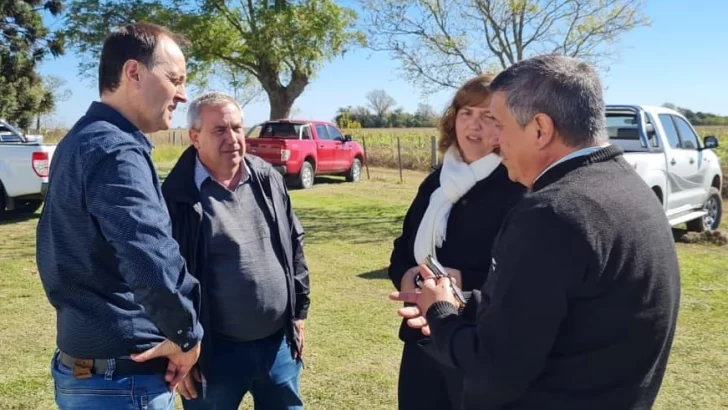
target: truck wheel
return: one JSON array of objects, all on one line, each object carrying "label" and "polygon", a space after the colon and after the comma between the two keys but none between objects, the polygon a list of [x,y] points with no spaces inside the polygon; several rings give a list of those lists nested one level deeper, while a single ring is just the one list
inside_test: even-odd
[{"label": "truck wheel", "polygon": [[708,213],[703,217],[687,222],[686,225],[688,231],[700,232],[710,230],[716,230],[720,226],[722,214],[722,201],[719,190],[713,187],[709,190],[709,195],[704,205],[703,209]]},{"label": "truck wheel", "polygon": [[346,176],[346,182],[359,182],[361,177],[361,162],[358,158],[354,158],[350,169]]},{"label": "truck wheel", "polygon": [[297,186],[303,189],[307,189],[313,186],[314,180],[314,172],[312,164],[308,161],[304,161],[298,176],[296,183]]}]

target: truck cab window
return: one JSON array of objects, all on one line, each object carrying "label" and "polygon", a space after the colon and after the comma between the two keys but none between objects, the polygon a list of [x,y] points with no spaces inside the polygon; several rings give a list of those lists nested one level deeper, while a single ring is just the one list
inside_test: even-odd
[{"label": "truck cab window", "polygon": [[343,141],[343,136],[336,128],[331,126],[327,126],[329,134],[330,135],[332,140],[336,140]]},{"label": "truck cab window", "polygon": [[700,147],[698,136],[696,134],[687,122],[683,119],[681,117],[673,116],[673,119],[676,125],[680,140],[681,140],[681,148],[686,149],[694,150]]},{"label": "truck cab window", "polygon": [[678,132],[672,120],[672,116],[668,114],[659,114],[659,119],[665,132],[665,134],[671,147],[674,148],[682,148]]},{"label": "truck cab window", "polygon": [[316,125],[316,131],[320,139],[328,140],[332,139],[327,130],[326,126],[322,124],[318,124],[320,125]]}]

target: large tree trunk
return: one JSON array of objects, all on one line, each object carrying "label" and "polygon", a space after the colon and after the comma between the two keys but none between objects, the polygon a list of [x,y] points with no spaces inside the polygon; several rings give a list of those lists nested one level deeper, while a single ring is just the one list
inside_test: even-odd
[{"label": "large tree trunk", "polygon": [[265,90],[268,96],[270,105],[270,120],[285,119],[290,115],[291,109],[295,101],[302,93],[308,84],[309,80],[308,76],[297,70],[292,73],[290,83],[285,87],[280,81],[278,72],[273,70],[267,70],[259,73],[258,77],[264,90]]},{"label": "large tree trunk", "polygon": [[291,98],[286,88],[281,88],[268,93],[270,105],[270,120],[285,119],[289,117],[295,98]]}]

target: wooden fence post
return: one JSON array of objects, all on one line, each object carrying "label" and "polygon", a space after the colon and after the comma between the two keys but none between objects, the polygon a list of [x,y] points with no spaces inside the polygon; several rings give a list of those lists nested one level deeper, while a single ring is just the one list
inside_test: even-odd
[{"label": "wooden fence post", "polygon": [[399,166],[400,182],[403,182],[402,167],[401,148],[400,138],[401,137],[397,136],[397,146],[398,160]]},{"label": "wooden fence post", "polygon": [[367,176],[367,180],[371,179],[370,178],[368,163],[369,158],[367,153],[366,144],[366,137],[362,136],[362,142],[365,160],[364,160]]},{"label": "wooden fence post", "polygon": [[438,156],[437,143],[437,139],[435,135],[431,135],[431,167],[433,168],[438,165]]}]

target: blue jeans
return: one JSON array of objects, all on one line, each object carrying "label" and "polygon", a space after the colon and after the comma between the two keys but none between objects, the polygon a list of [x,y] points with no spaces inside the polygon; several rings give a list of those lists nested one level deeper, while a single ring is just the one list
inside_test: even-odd
[{"label": "blue jeans", "polygon": [[247,342],[241,342],[215,337],[214,342],[214,352],[206,375],[207,395],[203,401],[200,383],[196,383],[197,399],[189,400],[181,399],[185,410],[237,410],[245,395],[250,392],[253,398],[255,409],[261,410],[302,410],[303,405],[299,390],[301,362],[293,359],[285,338],[281,332],[265,339]]},{"label": "blue jeans", "polygon": [[[108,374],[93,374],[90,378],[80,379],[74,378],[72,370],[60,362],[56,351],[51,364],[51,372],[55,385],[55,400],[60,410],[117,410],[174,410],[174,392],[170,392],[163,374],[153,375],[115,376],[111,370]],[[113,358],[109,367],[113,368]]]}]

